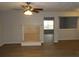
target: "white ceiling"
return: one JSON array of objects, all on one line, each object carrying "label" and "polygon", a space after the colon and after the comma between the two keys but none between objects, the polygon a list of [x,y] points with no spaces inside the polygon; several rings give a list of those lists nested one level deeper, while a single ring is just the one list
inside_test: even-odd
[{"label": "white ceiling", "polygon": [[[33,2],[30,4],[34,7],[39,7],[44,9],[44,11],[74,11],[79,10],[79,2]],[[3,11],[7,10],[18,9],[22,9],[21,5],[26,4],[23,2],[0,2],[0,10],[4,10]]]}]

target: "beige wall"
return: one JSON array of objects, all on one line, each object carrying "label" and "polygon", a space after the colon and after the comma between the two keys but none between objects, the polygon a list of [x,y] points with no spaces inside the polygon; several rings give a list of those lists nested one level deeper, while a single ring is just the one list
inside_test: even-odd
[{"label": "beige wall", "polygon": [[[55,17],[55,38],[54,36],[55,41],[58,40],[65,40],[75,38],[73,39],[78,39],[79,37],[78,33],[79,33],[78,29],[79,31],[79,27],[76,29],[67,30],[63,30],[59,29],[59,21],[58,17],[61,16],[79,16],[79,13],[77,12],[43,12],[36,14],[35,14],[32,16],[28,16],[24,15],[22,11],[8,11],[2,12],[1,10],[1,14],[0,12],[2,19],[1,18],[2,22],[2,26],[3,32],[2,30],[3,35],[2,35],[4,43],[18,43],[22,42],[22,37],[23,39],[22,34],[22,25],[26,26],[26,29],[28,25],[37,25],[42,27],[43,23],[42,25],[43,19],[43,17],[46,16],[51,16]],[[43,40],[42,37],[43,39],[43,35],[39,35],[41,36],[41,40]],[[41,33],[43,33],[42,30]],[[70,37],[69,35],[70,33]]]}]

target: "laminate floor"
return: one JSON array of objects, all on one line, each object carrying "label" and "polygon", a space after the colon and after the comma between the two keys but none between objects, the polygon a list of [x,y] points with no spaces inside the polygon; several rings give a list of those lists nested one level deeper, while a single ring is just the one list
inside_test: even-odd
[{"label": "laminate floor", "polygon": [[22,46],[19,44],[6,44],[1,47],[0,48],[0,56],[3,57],[78,57],[79,55],[79,40],[68,40],[66,41],[59,41],[58,43],[54,43],[50,45],[46,44],[44,44],[41,46],[32,46],[26,47],[28,46]]}]

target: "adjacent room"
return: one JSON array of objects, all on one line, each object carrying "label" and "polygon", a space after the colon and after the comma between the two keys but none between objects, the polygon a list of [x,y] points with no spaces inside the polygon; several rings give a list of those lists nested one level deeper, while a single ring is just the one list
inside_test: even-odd
[{"label": "adjacent room", "polygon": [[7,56],[10,57],[72,57],[79,56],[79,2],[0,2],[0,56],[3,57]]}]

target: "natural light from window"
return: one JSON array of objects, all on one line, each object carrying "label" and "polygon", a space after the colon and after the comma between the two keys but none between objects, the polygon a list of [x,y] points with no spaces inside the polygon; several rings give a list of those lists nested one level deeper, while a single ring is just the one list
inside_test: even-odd
[{"label": "natural light from window", "polygon": [[44,29],[46,30],[50,30],[54,29],[54,21],[52,20],[44,20]]}]

